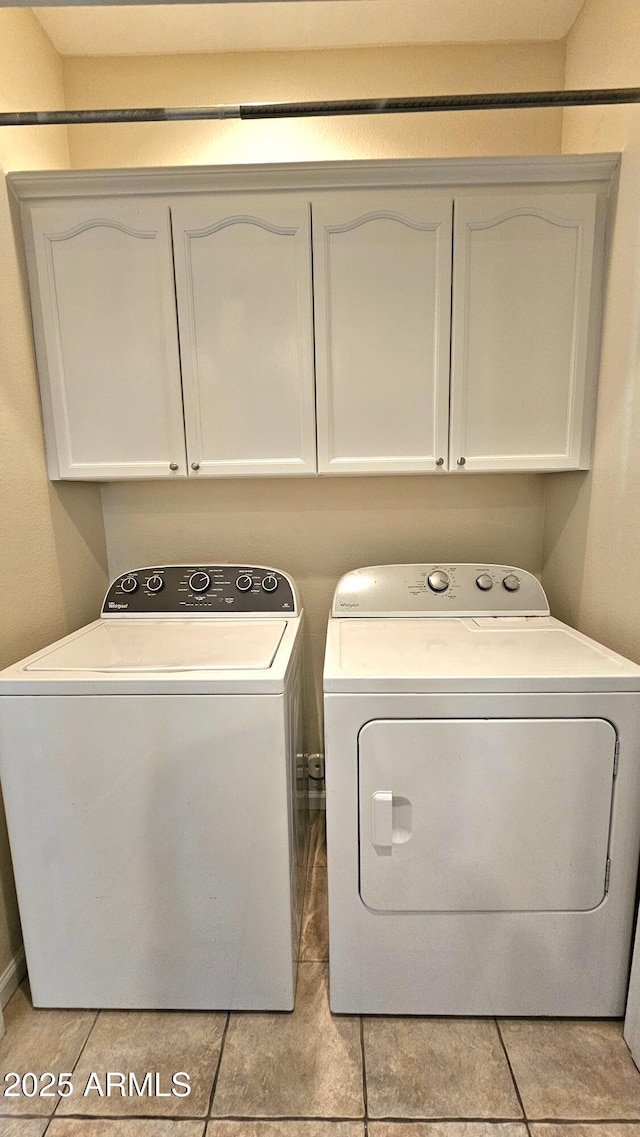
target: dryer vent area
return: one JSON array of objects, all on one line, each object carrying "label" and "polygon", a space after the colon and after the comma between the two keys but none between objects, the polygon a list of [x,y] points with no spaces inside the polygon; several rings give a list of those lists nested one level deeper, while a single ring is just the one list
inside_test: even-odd
[{"label": "dryer vent area", "polygon": [[[0,1047],[3,1070],[19,1070],[26,1050],[40,1070],[68,1069],[74,1093],[67,1099],[28,1097],[33,1085],[24,1073],[17,1097],[0,1098],[0,1134],[10,1137],[166,1137],[421,1137],[445,1130],[449,1137],[527,1137],[528,1130],[535,1137],[574,1137],[582,1121],[594,1137],[623,1132],[634,1137],[640,1117],[640,1078],[622,1038],[622,1024],[618,1021],[333,1015],[329,1008],[327,978],[326,856],[323,814],[313,814],[295,1011],[288,1013],[107,1012],[34,1010],[25,981],[5,1009],[7,1033]],[[189,1074],[190,1095],[171,1095],[186,1084],[172,1081],[179,1069]],[[136,1093],[147,1071],[154,1071],[141,1096]]]}]

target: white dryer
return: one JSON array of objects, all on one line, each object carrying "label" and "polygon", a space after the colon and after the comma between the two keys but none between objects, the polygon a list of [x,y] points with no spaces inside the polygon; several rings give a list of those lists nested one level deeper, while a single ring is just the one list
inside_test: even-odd
[{"label": "white dryer", "polygon": [[543,590],[533,575],[511,566],[457,565],[376,566],[349,573],[338,583],[329,624],[324,675],[325,707],[331,1006],[334,1011],[381,1014],[618,1016],[624,1013],[640,838],[640,668],[551,617]]},{"label": "white dryer", "polygon": [[293,1007],[307,840],[301,673],[302,614],[293,582],[284,572],[255,566],[206,564],[143,568],[120,575],[109,588],[99,620],[0,673],[0,771],[33,1000],[36,1006],[76,1007],[288,1010]]}]

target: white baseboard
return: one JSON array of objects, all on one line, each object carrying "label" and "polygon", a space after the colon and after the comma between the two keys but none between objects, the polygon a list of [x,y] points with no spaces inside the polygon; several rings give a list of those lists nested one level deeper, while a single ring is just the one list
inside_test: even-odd
[{"label": "white baseboard", "polygon": [[26,974],[26,962],[24,949],[20,948],[18,952],[10,963],[0,975],[0,1008],[6,1005]]}]

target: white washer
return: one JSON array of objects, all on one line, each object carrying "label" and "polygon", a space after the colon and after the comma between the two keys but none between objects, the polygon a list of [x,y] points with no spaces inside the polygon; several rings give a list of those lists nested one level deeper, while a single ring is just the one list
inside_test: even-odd
[{"label": "white washer", "polygon": [[206,564],[143,568],[118,576],[105,597],[101,619],[0,673],[0,771],[32,993],[35,1006],[76,1007],[288,1010],[293,1007],[307,840],[301,673],[302,615],[292,580],[280,571],[255,566]]},{"label": "white washer", "polygon": [[506,565],[385,565],[351,572],[338,583],[329,624],[324,675],[325,706],[331,1008],[338,1012],[397,1014],[620,1016],[625,1007],[640,832],[640,668],[549,616],[545,594],[533,575]]}]

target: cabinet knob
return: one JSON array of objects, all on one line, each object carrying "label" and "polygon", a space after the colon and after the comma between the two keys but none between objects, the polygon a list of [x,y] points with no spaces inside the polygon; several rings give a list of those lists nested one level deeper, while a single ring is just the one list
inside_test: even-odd
[{"label": "cabinet knob", "polygon": [[444,458],[439,456],[436,460],[436,466],[441,467],[444,465]]},{"label": "cabinet knob", "polygon": [[191,465],[192,470],[196,471],[200,469],[200,464],[197,462],[192,462]]},{"label": "cabinet knob", "polygon": [[179,469],[179,465],[175,462],[171,462],[169,466],[170,470],[172,471],[176,471]]},{"label": "cabinet knob", "polygon": [[457,459],[457,464],[460,468],[466,464],[466,458],[462,456]]}]

